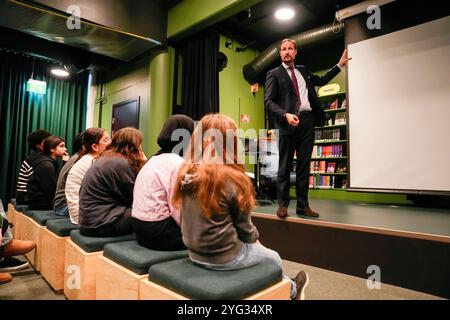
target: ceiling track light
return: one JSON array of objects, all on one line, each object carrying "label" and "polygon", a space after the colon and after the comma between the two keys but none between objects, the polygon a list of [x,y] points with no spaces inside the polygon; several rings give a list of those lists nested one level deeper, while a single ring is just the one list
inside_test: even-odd
[{"label": "ceiling track light", "polygon": [[52,68],[51,71],[52,74],[59,77],[66,77],[70,74],[65,66],[63,67],[65,68],[58,67]]},{"label": "ceiling track light", "polygon": [[279,8],[275,13],[275,17],[279,20],[285,21],[293,18],[295,14],[294,10],[290,8]]}]

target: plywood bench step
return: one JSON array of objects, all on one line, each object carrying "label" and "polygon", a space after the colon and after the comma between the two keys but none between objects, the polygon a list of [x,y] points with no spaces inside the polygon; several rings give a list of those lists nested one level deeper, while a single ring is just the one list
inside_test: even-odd
[{"label": "plywood bench step", "polygon": [[187,257],[187,250],[177,251],[159,251],[151,250],[141,246],[135,241],[129,241],[125,242],[111,243],[104,246],[103,256],[100,256],[97,264],[96,293],[97,300],[108,300],[112,299],[116,300],[135,299],[139,299],[139,286],[140,280],[148,278],[148,269],[154,264]]},{"label": "plywood bench step", "polygon": [[[140,294],[140,299],[178,299],[182,298],[193,299],[210,299],[215,300],[244,299],[248,298],[255,299],[289,299],[290,291],[290,282],[282,279],[282,271],[277,265],[269,263],[256,265],[248,268],[230,271],[216,271],[210,270],[194,265],[188,258],[156,264],[149,268],[149,279],[142,281],[142,288]],[[165,297],[161,295],[162,291],[161,288],[164,288]]]}]

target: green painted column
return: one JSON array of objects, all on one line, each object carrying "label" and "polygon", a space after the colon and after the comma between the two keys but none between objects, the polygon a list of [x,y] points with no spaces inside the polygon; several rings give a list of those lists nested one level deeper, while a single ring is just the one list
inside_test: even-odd
[{"label": "green painted column", "polygon": [[157,138],[165,120],[171,115],[172,107],[171,85],[172,77],[172,59],[173,51],[170,47],[168,52],[163,52],[156,54],[150,62],[150,102],[147,123],[149,127],[148,130],[148,137],[145,139],[143,147],[147,157],[159,150],[157,143]]}]

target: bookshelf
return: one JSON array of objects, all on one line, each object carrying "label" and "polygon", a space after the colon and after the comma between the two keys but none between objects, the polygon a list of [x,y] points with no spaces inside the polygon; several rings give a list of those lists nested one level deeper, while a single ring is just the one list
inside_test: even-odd
[{"label": "bookshelf", "polygon": [[341,91],[336,93],[321,95],[319,89],[319,99],[325,112],[327,119],[325,126],[315,128],[315,141],[311,160],[310,175],[310,189],[316,189],[321,190],[325,189],[336,190],[346,190],[348,182],[347,167],[347,111],[346,93]]}]

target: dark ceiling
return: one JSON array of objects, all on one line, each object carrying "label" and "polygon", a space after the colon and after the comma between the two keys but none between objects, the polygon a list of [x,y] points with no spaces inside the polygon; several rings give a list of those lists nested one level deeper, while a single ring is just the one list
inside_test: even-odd
[{"label": "dark ceiling", "polygon": [[[80,66],[98,63],[102,58],[111,64],[132,61],[150,52],[153,48],[164,47],[167,43],[165,31],[167,26],[167,10],[181,2],[181,0],[120,0],[104,1],[78,0],[0,0],[1,9],[0,14],[0,47],[15,49],[44,56],[46,51],[50,56],[54,52],[59,61],[70,60],[75,61],[81,58]],[[273,43],[285,37],[333,22],[336,10],[347,7],[361,1],[355,0],[263,0],[255,5],[215,25],[227,37],[261,51]],[[50,11],[65,15],[66,7],[71,4],[77,4],[82,8],[83,18],[87,22],[79,32],[67,31],[65,19],[45,12]],[[279,6],[291,6],[297,13],[292,21],[283,23],[275,20],[274,13]],[[343,48],[342,41],[322,45],[324,53],[321,61],[336,60],[335,53]],[[303,57],[308,61],[308,53],[304,52]],[[35,9],[44,8],[44,12]]]},{"label": "dark ceiling", "polygon": [[[167,14],[170,7],[180,2],[176,0],[169,1],[163,0],[103,0],[99,1],[85,0],[0,0],[0,49],[7,49],[40,57],[62,64],[72,63],[82,69],[87,66],[102,67],[107,64],[112,65],[132,61],[159,48],[167,45]],[[68,27],[73,13],[67,12],[72,4],[77,6],[81,18],[79,27],[73,28]],[[108,62],[101,64],[101,59]]]},{"label": "dark ceiling", "polygon": [[[291,35],[297,34],[333,22],[336,11],[350,6],[362,0],[263,0],[255,5],[225,20],[218,24],[218,28],[225,34],[231,38],[240,42],[244,45],[255,42],[252,46],[261,51],[265,49],[270,45],[278,41]],[[278,21],[274,16],[275,10],[283,7],[291,7],[295,12],[295,17],[289,21]]]}]

